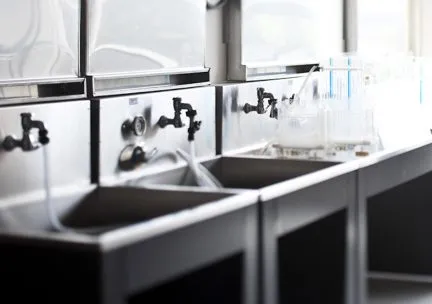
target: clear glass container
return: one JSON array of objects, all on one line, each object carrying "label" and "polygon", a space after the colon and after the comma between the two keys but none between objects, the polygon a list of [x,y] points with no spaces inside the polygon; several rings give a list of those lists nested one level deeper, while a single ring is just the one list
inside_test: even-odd
[{"label": "clear glass container", "polygon": [[320,100],[310,99],[298,99],[296,100],[286,100],[282,102],[279,111],[279,121],[277,135],[277,141],[280,146],[284,148],[319,150],[326,149],[327,145],[327,118],[328,112],[325,103]]}]

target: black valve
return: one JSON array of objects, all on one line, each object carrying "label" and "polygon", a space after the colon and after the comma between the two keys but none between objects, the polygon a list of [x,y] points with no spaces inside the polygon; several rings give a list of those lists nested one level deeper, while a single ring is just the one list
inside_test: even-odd
[{"label": "black valve", "polygon": [[[257,105],[255,106],[248,103],[244,104],[243,111],[247,114],[251,112],[257,112],[257,114],[264,114],[266,113],[268,108],[270,107],[271,108],[270,117],[273,118],[277,119],[278,118],[276,106],[277,102],[277,98],[274,98],[273,94],[267,92],[266,93],[264,88],[258,88],[257,91]],[[265,103],[266,98],[268,101],[268,106],[266,107],[264,103]]]},{"label": "black valve", "polygon": [[125,136],[131,133],[136,136],[141,136],[145,133],[146,127],[146,122],[143,116],[139,115],[138,115],[131,121],[129,120],[124,122],[122,126],[122,132]]},{"label": "black valve", "polygon": [[165,116],[161,116],[158,122],[158,124],[162,129],[169,125],[173,125],[175,129],[176,128],[180,128],[184,126],[184,124],[181,119],[181,111],[186,109],[186,115],[189,119],[188,138],[189,141],[193,141],[195,138],[195,133],[200,130],[201,121],[195,121],[195,116],[197,115],[197,111],[193,109],[191,105],[186,103],[182,103],[182,98],[177,97],[173,99],[174,117],[171,119]]},{"label": "black valve", "polygon": [[142,164],[150,161],[159,151],[155,148],[147,152],[141,145],[127,145],[123,150],[120,155],[119,162],[119,166],[121,169],[126,171],[131,170]]},{"label": "black valve", "polygon": [[31,129],[38,129],[38,143],[42,145],[47,145],[49,142],[48,131],[42,121],[32,120],[32,113],[21,113],[21,123],[23,131],[23,135],[21,140],[17,139],[10,135],[5,137],[2,143],[2,147],[7,151],[11,151],[18,147],[25,151],[31,151],[37,149],[39,145],[32,142],[30,135]]}]

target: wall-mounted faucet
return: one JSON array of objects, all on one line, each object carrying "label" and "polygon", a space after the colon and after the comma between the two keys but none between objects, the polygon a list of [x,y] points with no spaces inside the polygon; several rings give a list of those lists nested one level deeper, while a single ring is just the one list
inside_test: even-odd
[{"label": "wall-mounted faucet", "polygon": [[[263,114],[267,113],[268,108],[270,107],[270,118],[274,118],[277,119],[278,117],[278,111],[276,107],[277,103],[277,100],[272,93],[267,92],[266,93],[264,88],[258,88],[257,91],[257,105],[255,106],[248,103],[244,104],[243,111],[247,114],[251,112],[257,112],[257,114]],[[264,105],[266,98],[268,101],[268,105],[267,107]]]},{"label": "wall-mounted faucet", "polygon": [[193,141],[195,138],[195,133],[200,130],[201,121],[195,121],[195,116],[197,115],[197,111],[193,109],[191,105],[186,103],[182,103],[182,99],[178,97],[175,98],[173,98],[174,118],[170,119],[165,116],[161,116],[158,122],[159,127],[164,128],[169,125],[173,125],[175,129],[176,128],[180,128],[184,126],[184,125],[181,119],[181,111],[186,109],[186,115],[189,119],[188,138],[189,141]]},{"label": "wall-mounted faucet", "polygon": [[[18,147],[25,151],[32,151],[38,148],[40,146],[37,144],[45,145],[49,143],[48,131],[42,121],[32,120],[32,113],[21,113],[21,123],[23,131],[22,139],[15,139],[13,135],[6,136],[2,143],[3,150],[10,151]],[[38,143],[33,142],[31,138],[30,133],[32,129],[38,129]]]}]

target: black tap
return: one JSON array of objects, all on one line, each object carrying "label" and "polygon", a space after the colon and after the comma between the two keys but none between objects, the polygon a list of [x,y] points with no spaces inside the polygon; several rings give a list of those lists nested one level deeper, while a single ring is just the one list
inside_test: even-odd
[{"label": "black tap", "polygon": [[[248,103],[244,104],[243,111],[247,114],[251,112],[257,112],[257,114],[265,114],[269,106],[271,108],[270,115],[271,119],[272,118],[278,119],[278,112],[276,107],[277,101],[277,100],[272,93],[267,92],[266,93],[264,88],[258,88],[257,91],[257,105],[255,106]],[[264,103],[267,98],[268,100],[268,104],[267,109],[264,104]]]},{"label": "black tap", "polygon": [[31,130],[35,128],[39,130],[38,135],[38,142],[43,145],[45,145],[49,143],[48,131],[42,121],[32,120],[32,113],[21,113],[21,123],[23,131],[23,135],[21,140],[17,139],[10,135],[5,138],[1,146],[7,151],[12,151],[14,148],[19,147],[24,151],[31,151],[36,149],[40,146],[33,143],[31,139],[30,134]]},{"label": "black tap", "polygon": [[195,134],[199,129],[200,131],[201,121],[195,121],[195,116],[197,115],[197,111],[193,109],[191,105],[186,103],[182,103],[182,99],[178,97],[173,98],[174,118],[170,119],[165,116],[161,116],[158,122],[158,124],[162,129],[169,125],[172,125],[176,128],[180,128],[184,126],[184,125],[181,119],[181,111],[186,109],[186,115],[189,119],[188,138],[189,141],[193,141],[195,138]]}]

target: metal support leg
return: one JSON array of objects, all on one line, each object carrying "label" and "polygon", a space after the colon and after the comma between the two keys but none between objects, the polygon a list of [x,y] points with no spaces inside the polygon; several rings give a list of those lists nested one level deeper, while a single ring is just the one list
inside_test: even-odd
[{"label": "metal support leg", "polygon": [[260,227],[260,293],[260,303],[267,304],[279,304],[278,281],[278,267],[277,240],[278,236],[276,231],[277,217],[276,202],[267,202],[261,204],[260,221],[259,225]]},{"label": "metal support leg", "polygon": [[244,296],[243,298],[244,304],[260,304],[258,300],[259,292],[259,274],[258,270],[259,260],[259,229],[257,224],[258,220],[258,212],[257,208],[250,208],[247,213],[246,224],[246,248],[244,258],[244,277],[243,284]]}]

